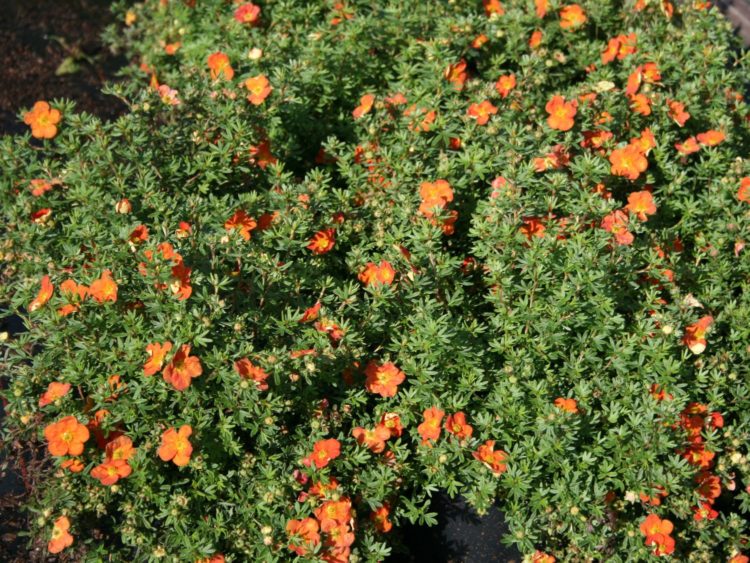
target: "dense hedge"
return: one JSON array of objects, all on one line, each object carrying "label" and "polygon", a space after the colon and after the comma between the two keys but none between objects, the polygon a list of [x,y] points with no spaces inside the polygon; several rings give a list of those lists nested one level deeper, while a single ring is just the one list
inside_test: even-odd
[{"label": "dense hedge", "polygon": [[21,113],[30,134],[0,139],[0,178],[5,264],[0,299],[25,316],[29,331],[5,342],[9,378],[6,439],[42,440],[50,453],[49,474],[29,508],[49,550],[77,560],[262,561],[290,560],[379,561],[388,555],[394,525],[435,522],[428,499],[438,490],[463,495],[481,512],[497,501],[507,515],[513,541],[532,561],[646,560],[663,555],[677,560],[746,562],[750,417],[748,254],[750,111],[743,97],[748,64],[719,13],[705,2],[624,1],[345,2],[280,0],[261,3],[149,0],[116,7],[122,23],[107,33],[112,44],[133,56],[128,79],[111,90],[131,107],[121,119],[105,124],[58,99]]}]

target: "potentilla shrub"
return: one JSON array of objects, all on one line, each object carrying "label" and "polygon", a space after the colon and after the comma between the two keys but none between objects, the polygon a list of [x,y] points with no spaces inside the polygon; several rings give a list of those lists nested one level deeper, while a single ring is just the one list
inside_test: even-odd
[{"label": "potentilla shrub", "polygon": [[127,81],[112,89],[132,110],[111,124],[77,113],[69,101],[41,102],[22,114],[30,134],[0,140],[5,270],[1,297],[24,316],[29,330],[6,341],[8,438],[39,442],[49,453],[48,473],[30,505],[36,534],[52,553],[78,560],[257,561],[379,561],[388,555],[400,524],[436,522],[428,499],[438,490],[464,495],[481,513],[496,501],[509,518],[510,536],[529,561],[672,560],[747,562],[748,462],[748,257],[750,181],[746,62],[719,13],[705,2],[636,1],[332,2],[232,2],[226,1],[120,3],[121,22],[107,37],[134,59]]}]

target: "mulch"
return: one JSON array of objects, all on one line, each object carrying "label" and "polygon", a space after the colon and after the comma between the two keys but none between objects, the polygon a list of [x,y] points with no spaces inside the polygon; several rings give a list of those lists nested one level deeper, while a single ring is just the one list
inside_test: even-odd
[{"label": "mulch", "polygon": [[[101,42],[100,35],[106,25],[113,23],[109,7],[111,0],[0,0],[0,134],[23,132],[26,128],[18,116],[22,109],[30,108],[35,101],[68,98],[76,101],[77,109],[95,114],[106,119],[111,119],[125,112],[125,105],[116,98],[102,94],[100,90],[103,83],[115,79],[116,71],[126,63],[124,58],[113,55]],[[78,70],[64,74],[55,74],[64,62],[70,67],[72,62]]]}]

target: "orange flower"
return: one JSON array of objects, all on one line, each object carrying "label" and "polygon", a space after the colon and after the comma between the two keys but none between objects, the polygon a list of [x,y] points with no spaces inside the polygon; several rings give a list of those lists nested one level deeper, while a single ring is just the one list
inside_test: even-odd
[{"label": "orange flower", "polygon": [[242,24],[247,24],[253,26],[259,24],[261,8],[250,2],[248,2],[239,6],[234,13],[234,19]]},{"label": "orange flower", "polygon": [[72,384],[68,383],[53,382],[49,384],[46,392],[39,398],[39,407],[43,407],[54,402],[63,397],[69,392]]},{"label": "orange flower", "polygon": [[724,141],[726,137],[724,133],[714,130],[710,130],[703,133],[696,134],[697,141],[702,145],[712,147],[717,145]]},{"label": "orange flower", "polygon": [[107,486],[113,485],[121,478],[127,477],[132,473],[132,469],[126,460],[108,460],[103,463],[93,468],[90,473],[93,478],[100,480],[101,484]]},{"label": "orange flower", "polygon": [[737,197],[739,201],[746,203],[750,203],[750,176],[744,177],[741,180],[740,186],[737,193]]},{"label": "orange flower", "polygon": [[377,424],[374,429],[366,429],[362,427],[356,427],[352,430],[352,434],[359,444],[363,445],[370,449],[373,453],[382,453],[385,448],[385,443],[391,436],[390,431],[385,427]]},{"label": "orange flower", "polygon": [[614,137],[613,133],[603,130],[596,130],[592,131],[583,131],[584,140],[579,143],[584,148],[596,150],[601,154],[604,154],[603,146]]},{"label": "orange flower", "polygon": [[146,345],[146,348],[149,358],[143,366],[143,372],[145,376],[152,376],[161,370],[166,355],[172,348],[172,343],[168,341],[163,344],[157,342]]},{"label": "orange flower", "polygon": [[628,35],[619,35],[614,38],[610,39],[607,46],[601,54],[602,64],[608,64],[616,59],[621,60],[637,51],[636,47],[637,39],[635,32]]},{"label": "orange flower", "polygon": [[655,138],[649,127],[642,131],[642,132],[640,137],[632,139],[629,144],[634,147],[645,156],[649,154],[651,150],[657,146]]},{"label": "orange flower", "polygon": [[[301,520],[288,520],[286,527],[287,534],[295,541],[290,541],[288,548],[293,551],[298,555],[303,556],[307,555],[316,546],[320,544],[319,524],[314,518],[306,518]],[[295,542],[301,539],[301,544]]]},{"label": "orange flower", "polygon": [[669,112],[669,116],[682,128],[690,117],[690,113],[685,110],[685,105],[681,102],[669,100],[668,102]]},{"label": "orange flower", "polygon": [[235,372],[243,378],[252,380],[256,383],[259,390],[264,391],[268,389],[268,385],[265,380],[270,376],[262,367],[254,365],[248,358],[243,358],[233,363]]},{"label": "orange flower", "polygon": [[79,310],[79,305],[85,298],[88,293],[88,288],[82,284],[77,284],[73,279],[69,279],[60,284],[60,292],[70,302],[59,309],[58,310],[58,314],[65,316]]},{"label": "orange flower", "polygon": [[69,470],[72,473],[79,473],[84,470],[84,465],[79,459],[75,458],[67,459],[61,463],[61,468]]},{"label": "orange flower", "polygon": [[191,268],[185,266],[184,262],[181,259],[176,265],[172,267],[170,274],[170,279],[169,288],[172,293],[177,296],[178,300],[185,300],[189,298],[192,293],[192,287],[190,284],[190,280]]},{"label": "orange flower", "polygon": [[147,241],[149,237],[149,231],[146,225],[139,225],[133,229],[128,238],[128,241],[133,245]]},{"label": "orange flower", "polygon": [[136,453],[136,449],[133,447],[132,440],[128,437],[124,435],[120,435],[107,443],[105,450],[106,459],[113,461],[127,461]]},{"label": "orange flower", "polygon": [[705,350],[707,342],[705,337],[709,328],[713,323],[713,317],[707,314],[696,322],[686,327],[683,342],[694,354],[700,354]]},{"label": "orange flower", "polygon": [[190,235],[192,231],[192,227],[189,223],[184,221],[179,221],[178,227],[175,231],[175,236],[180,239],[186,238]]},{"label": "orange flower", "polygon": [[43,225],[47,223],[52,216],[52,212],[50,208],[43,208],[31,213],[30,217],[31,221],[37,224]]},{"label": "orange flower", "polygon": [[698,485],[697,491],[699,495],[708,500],[708,502],[712,502],[721,495],[721,483],[718,476],[710,474],[709,472],[703,471],[696,476],[695,480]]},{"label": "orange flower", "polygon": [[28,307],[29,312],[35,311],[45,305],[49,301],[52,296],[54,291],[54,287],[50,280],[49,276],[45,275],[41,280],[41,288],[37,295]]},{"label": "orange flower", "polygon": [[365,384],[368,391],[372,393],[378,394],[382,397],[392,397],[396,394],[398,387],[405,379],[405,374],[396,365],[391,362],[380,364],[372,359],[365,368],[366,380]]},{"label": "orange flower", "polygon": [[545,108],[549,116],[547,120],[548,125],[553,129],[563,131],[569,131],[574,125],[574,118],[577,112],[577,102],[574,100],[567,103],[561,95],[554,95],[546,105]]},{"label": "orange flower", "polygon": [[192,428],[188,425],[183,425],[177,430],[173,427],[168,429],[162,434],[160,446],[157,453],[160,459],[166,462],[171,460],[176,465],[181,467],[188,465],[193,449],[189,439],[192,433]]},{"label": "orange flower", "polygon": [[42,196],[43,194],[52,189],[53,185],[60,182],[50,181],[43,179],[31,179],[29,187],[33,196],[38,197]]},{"label": "orange flower", "polygon": [[472,48],[476,49],[480,49],[483,45],[489,41],[489,37],[483,34],[479,34],[472,42],[471,44]]},{"label": "orange flower", "polygon": [[535,30],[531,35],[528,43],[530,48],[534,49],[538,48],[541,44],[543,36],[542,30]]},{"label": "orange flower", "polygon": [[390,511],[388,505],[383,505],[370,514],[370,519],[373,523],[377,531],[381,533],[388,533],[393,527],[392,523],[389,519]]},{"label": "orange flower", "polygon": [[199,377],[202,373],[202,367],[199,358],[195,356],[190,356],[191,345],[186,344],[181,346],[179,350],[172,359],[172,361],[163,369],[163,379],[174,387],[177,391],[183,391],[189,387],[192,378]]},{"label": "orange flower", "polygon": [[165,45],[164,48],[165,53],[170,56],[175,55],[182,45],[181,42],[176,42],[174,43],[170,43]]},{"label": "orange flower", "polygon": [[271,150],[270,141],[266,139],[261,141],[258,145],[251,145],[249,150],[250,154],[250,160],[251,164],[255,164],[264,170],[269,164],[276,164],[279,160],[272,154]]},{"label": "orange flower", "polygon": [[167,84],[163,84],[158,86],[157,91],[159,95],[161,100],[165,105],[176,106],[181,104],[178,95],[179,94],[177,90],[170,88]]},{"label": "orange flower", "polygon": [[682,143],[676,143],[675,147],[681,154],[688,155],[692,154],[700,150],[700,146],[695,136],[691,136]]},{"label": "orange flower", "polygon": [[511,74],[500,76],[495,85],[495,89],[502,98],[507,98],[511,91],[516,87],[517,83],[515,74],[511,73]]},{"label": "orange flower", "polygon": [[648,538],[657,534],[668,535],[673,531],[673,526],[672,522],[666,519],[661,519],[657,514],[650,514],[640,525],[640,530],[642,534]]},{"label": "orange flower", "polygon": [[222,77],[227,80],[231,80],[234,76],[234,71],[230,63],[229,57],[225,53],[218,51],[208,56],[207,62],[212,80],[217,80]]},{"label": "orange flower", "polygon": [[56,554],[73,544],[74,538],[69,532],[70,526],[70,520],[65,516],[60,516],[54,523],[51,538],[48,544],[47,548],[50,553]]},{"label": "orange flower", "polygon": [[420,186],[420,196],[422,200],[419,210],[422,214],[428,217],[433,217],[432,209],[436,207],[444,208],[447,204],[453,200],[454,194],[450,184],[445,180],[439,179],[434,182],[423,182]]},{"label": "orange flower", "polygon": [[447,80],[453,84],[454,88],[458,91],[463,90],[465,82],[468,76],[466,71],[467,63],[463,59],[457,63],[449,65],[444,72],[444,75]]},{"label": "orange flower", "polygon": [[502,450],[494,450],[495,440],[487,440],[484,444],[480,445],[476,452],[472,454],[474,458],[481,462],[491,470],[495,475],[499,475],[507,470],[506,460],[507,458],[507,453]]},{"label": "orange flower", "polygon": [[364,270],[357,276],[359,280],[366,285],[391,285],[395,277],[395,271],[389,262],[382,260],[378,266],[372,262],[370,262],[366,265]]},{"label": "orange flower", "polygon": [[622,148],[613,150],[609,157],[611,165],[611,174],[624,177],[635,181],[648,167],[648,160],[638,148],[632,145],[628,145]]},{"label": "orange flower", "polygon": [[578,413],[579,411],[576,399],[558,397],[554,402],[555,407],[567,412],[572,413]]},{"label": "orange flower", "polygon": [[485,12],[485,14],[489,17],[493,15],[497,15],[500,16],[504,14],[504,9],[500,1],[501,0],[483,0],[483,5]]},{"label": "orange flower", "polygon": [[84,425],[79,423],[77,419],[73,416],[67,416],[57,422],[49,424],[44,430],[44,436],[48,443],[48,449],[51,455],[56,456],[61,456],[68,455],[75,456],[80,455],[83,451],[85,442],[89,439],[90,435],[88,428]]},{"label": "orange flower", "polygon": [[541,18],[545,17],[549,8],[549,0],[535,0],[535,12],[537,17]]},{"label": "orange flower", "polygon": [[562,144],[558,144],[553,147],[550,153],[543,157],[534,158],[533,163],[534,167],[537,172],[543,172],[550,169],[561,169],[567,166],[570,160],[570,156]]},{"label": "orange flower", "polygon": [[615,210],[603,218],[601,224],[601,228],[615,235],[616,242],[621,245],[628,245],[632,244],[634,237],[628,229],[628,216],[620,210]]},{"label": "orange flower", "polygon": [[476,103],[471,104],[467,111],[467,114],[470,118],[475,119],[478,125],[485,125],[492,115],[496,114],[499,109],[490,102],[491,101],[485,100],[478,104]]},{"label": "orange flower", "polygon": [[312,307],[306,309],[302,316],[297,321],[302,323],[313,321],[318,318],[321,307],[321,302],[317,301]]},{"label": "orange flower", "polygon": [[651,99],[647,96],[643,94],[634,94],[629,97],[631,104],[631,109],[636,113],[645,116],[651,115],[652,111],[651,106]]},{"label": "orange flower", "polygon": [[257,223],[254,218],[248,216],[244,210],[237,209],[233,215],[225,222],[224,227],[227,231],[237,230],[242,238],[247,241],[251,239],[251,231],[257,227]]},{"label": "orange flower", "polygon": [[250,103],[257,106],[263,103],[273,89],[265,75],[262,74],[248,78],[244,83],[244,87],[251,93],[246,97]]},{"label": "orange flower", "polygon": [[564,6],[560,11],[560,25],[562,29],[572,31],[580,27],[586,23],[587,17],[580,5],[575,4]]},{"label": "orange flower", "polygon": [[372,109],[375,98],[374,94],[366,94],[361,97],[360,101],[360,105],[355,108],[352,113],[354,119],[358,119],[368,113]]},{"label": "orange flower", "polygon": [[705,469],[709,469],[713,463],[715,453],[706,449],[703,443],[698,442],[689,445],[688,447],[678,452],[691,465]]},{"label": "orange flower", "polygon": [[423,422],[418,426],[417,430],[422,439],[422,445],[427,444],[431,440],[436,440],[439,438],[441,431],[441,423],[444,416],[445,412],[436,407],[432,407],[423,411]]},{"label": "orange flower", "polygon": [[51,139],[55,137],[58,131],[57,126],[61,119],[61,114],[59,110],[55,109],[51,109],[49,104],[45,101],[37,101],[34,105],[31,111],[24,113],[24,123],[31,127],[32,136],[39,139]]},{"label": "orange flower", "polygon": [[519,227],[519,232],[525,236],[529,240],[535,237],[538,238],[543,238],[546,228],[540,219],[536,217],[523,218],[523,226]]},{"label": "orange flower", "polygon": [[91,283],[88,293],[93,299],[99,303],[103,303],[107,301],[116,302],[117,298],[118,286],[111,276],[111,272],[109,269],[105,269],[101,274],[100,278]]},{"label": "orange flower", "polygon": [[652,215],[656,213],[657,209],[652,194],[648,191],[643,191],[633,192],[628,197],[628,203],[625,208],[628,211],[636,215],[640,221],[647,221],[647,215]]},{"label": "orange flower", "polygon": [[318,231],[312,238],[306,248],[310,250],[315,254],[323,254],[328,252],[335,246],[335,229],[329,228]]},{"label": "orange flower", "polygon": [[312,464],[314,464],[316,468],[321,469],[327,466],[331,460],[336,459],[340,454],[340,442],[335,439],[318,440],[314,445],[312,453],[303,460],[303,463],[308,467]]},{"label": "orange flower", "polygon": [[532,557],[532,563],[555,563],[557,558],[544,552],[536,550]]},{"label": "orange flower", "polygon": [[455,436],[461,441],[462,441],[471,437],[473,432],[473,427],[466,422],[466,418],[464,412],[458,412],[448,416],[445,423],[445,428],[447,432]]},{"label": "orange flower", "polygon": [[352,506],[350,501],[347,497],[343,497],[339,500],[330,500],[326,501],[319,507],[315,511],[315,516],[319,523],[322,531],[327,531],[339,525],[346,524],[350,521],[352,516],[351,511]]},{"label": "orange flower", "polygon": [[401,423],[400,416],[394,412],[386,412],[381,417],[381,419],[378,425],[385,428],[389,431],[391,437],[400,437],[403,431],[403,427]]}]

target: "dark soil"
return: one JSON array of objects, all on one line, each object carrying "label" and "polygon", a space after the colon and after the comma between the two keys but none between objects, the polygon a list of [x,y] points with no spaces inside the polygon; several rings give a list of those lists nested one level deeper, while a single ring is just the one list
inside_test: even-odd
[{"label": "dark soil", "polygon": [[[23,132],[26,128],[17,115],[24,109],[30,108],[35,101],[62,98],[73,99],[77,104],[77,109],[97,115],[105,119],[112,119],[125,111],[125,105],[117,98],[102,94],[100,90],[104,82],[115,80],[115,71],[126,63],[123,58],[114,56],[101,42],[100,35],[105,26],[113,22],[109,7],[111,0],[0,0],[0,134]],[[56,71],[66,59],[73,62],[78,69],[73,72],[56,75]]]}]

